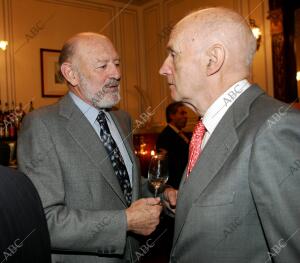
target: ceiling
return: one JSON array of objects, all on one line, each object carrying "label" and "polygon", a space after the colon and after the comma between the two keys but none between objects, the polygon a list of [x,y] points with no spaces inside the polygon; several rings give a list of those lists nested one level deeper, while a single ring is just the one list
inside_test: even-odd
[{"label": "ceiling", "polygon": [[121,2],[125,4],[130,4],[137,5],[141,6],[154,0],[115,0],[113,1]]}]

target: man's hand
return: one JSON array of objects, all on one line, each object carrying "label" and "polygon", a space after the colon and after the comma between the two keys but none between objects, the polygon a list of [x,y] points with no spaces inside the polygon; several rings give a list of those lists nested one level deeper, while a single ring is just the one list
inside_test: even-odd
[{"label": "man's hand", "polygon": [[162,207],[160,203],[160,198],[144,198],[136,201],[132,203],[130,207],[126,209],[127,223],[127,227],[128,231],[131,231],[137,234],[148,235],[152,233],[156,228],[159,223],[159,217],[162,210]]},{"label": "man's hand", "polygon": [[164,204],[168,209],[174,213],[175,213],[176,208],[177,196],[178,191],[171,187],[167,187],[164,191],[163,196]]}]

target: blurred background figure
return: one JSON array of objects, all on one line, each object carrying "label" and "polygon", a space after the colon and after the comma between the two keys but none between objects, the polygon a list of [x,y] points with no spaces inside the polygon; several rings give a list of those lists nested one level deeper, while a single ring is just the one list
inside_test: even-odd
[{"label": "blurred background figure", "polygon": [[175,102],[168,105],[166,109],[166,117],[167,125],[159,135],[157,140],[156,147],[157,151],[165,153],[168,155],[169,167],[169,174],[168,185],[171,185],[173,188],[178,189],[182,175],[185,169],[188,159],[189,146],[190,136],[183,131],[187,123],[187,113],[186,108],[183,103],[179,102]]}]

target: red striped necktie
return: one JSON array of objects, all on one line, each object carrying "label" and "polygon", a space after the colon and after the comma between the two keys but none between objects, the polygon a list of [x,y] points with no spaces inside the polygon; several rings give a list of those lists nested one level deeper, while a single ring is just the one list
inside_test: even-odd
[{"label": "red striped necktie", "polygon": [[199,120],[194,129],[192,137],[189,148],[189,156],[187,172],[187,177],[188,177],[194,166],[197,160],[200,155],[201,151],[201,147],[202,141],[206,131],[206,129],[202,121],[200,120]]}]

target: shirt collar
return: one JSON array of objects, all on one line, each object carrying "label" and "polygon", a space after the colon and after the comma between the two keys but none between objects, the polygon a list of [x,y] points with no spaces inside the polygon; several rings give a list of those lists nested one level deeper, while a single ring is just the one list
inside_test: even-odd
[{"label": "shirt collar", "polygon": [[205,126],[207,131],[211,134],[227,111],[239,96],[247,89],[252,85],[245,79],[244,79],[232,85],[229,89],[228,89],[219,97],[218,97],[208,109],[204,115],[202,119],[203,123]]}]

